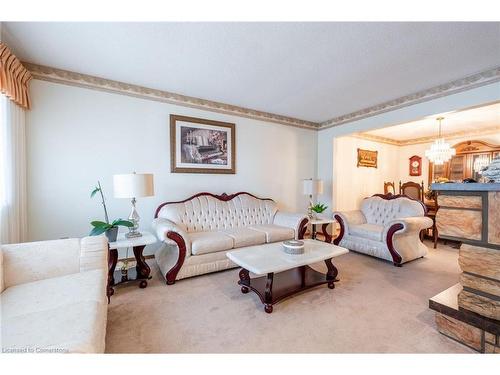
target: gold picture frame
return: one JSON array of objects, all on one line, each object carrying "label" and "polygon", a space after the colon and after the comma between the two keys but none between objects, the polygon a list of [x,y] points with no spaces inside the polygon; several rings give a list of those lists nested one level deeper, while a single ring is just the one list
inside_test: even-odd
[{"label": "gold picture frame", "polygon": [[218,174],[236,174],[235,133],[235,124],[224,122],[198,118],[178,115],[170,115],[170,141],[171,173],[195,173]]},{"label": "gold picture frame", "polygon": [[357,151],[357,167],[370,167],[377,168],[377,165],[378,151],[366,150],[358,148]]}]

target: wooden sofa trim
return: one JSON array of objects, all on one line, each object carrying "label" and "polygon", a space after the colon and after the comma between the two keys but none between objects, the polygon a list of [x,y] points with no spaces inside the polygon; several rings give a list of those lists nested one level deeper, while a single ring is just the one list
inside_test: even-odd
[{"label": "wooden sofa trim", "polygon": [[177,201],[167,202],[163,203],[156,209],[154,218],[157,218],[160,211],[165,205],[172,204],[184,203],[201,196],[210,196],[219,200],[224,201],[229,201],[240,195],[248,195],[254,198],[261,200],[265,200],[274,201],[273,199],[269,198],[260,198],[250,193],[246,192],[240,192],[233,194],[229,195],[225,193],[218,195],[211,193],[206,192],[202,192],[194,195],[186,199],[181,201]]}]

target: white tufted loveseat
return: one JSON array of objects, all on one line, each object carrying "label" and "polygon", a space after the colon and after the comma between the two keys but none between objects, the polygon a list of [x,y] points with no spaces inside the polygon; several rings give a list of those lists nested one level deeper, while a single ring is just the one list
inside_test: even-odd
[{"label": "white tufted loveseat", "polygon": [[156,212],[153,226],[158,237],[164,244],[156,253],[155,257],[160,269],[168,284],[173,284],[176,280],[235,267],[238,267],[226,257],[226,252],[232,249],[292,239],[303,238],[308,220],[306,215],[278,212],[276,203],[270,199],[262,199],[244,192],[231,195],[216,195],[209,193],[200,193],[180,202],[171,202],[160,205]]},{"label": "white tufted loveseat", "polygon": [[407,197],[403,195],[386,195],[378,194],[364,199],[360,210],[343,212],[334,212],[334,217],[339,223],[341,227],[340,235],[334,240],[334,244],[359,252],[387,260],[392,261],[395,266],[400,266],[404,263],[427,255],[427,248],[420,240],[419,235],[421,230],[431,227],[433,223],[431,219],[425,216],[426,210],[422,202]]}]

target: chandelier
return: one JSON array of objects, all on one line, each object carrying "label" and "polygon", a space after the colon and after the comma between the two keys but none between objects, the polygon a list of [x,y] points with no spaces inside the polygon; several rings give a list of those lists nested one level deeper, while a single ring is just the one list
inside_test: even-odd
[{"label": "chandelier", "polygon": [[435,120],[439,121],[439,132],[438,137],[435,141],[431,146],[430,149],[425,151],[425,156],[435,165],[442,165],[446,162],[450,160],[455,154],[456,150],[446,143],[444,139],[441,135],[441,121],[445,118],[439,117]]}]

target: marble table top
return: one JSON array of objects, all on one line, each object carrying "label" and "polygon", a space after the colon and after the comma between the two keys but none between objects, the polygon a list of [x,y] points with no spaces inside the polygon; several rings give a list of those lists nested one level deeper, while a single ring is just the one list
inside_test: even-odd
[{"label": "marble table top", "polygon": [[305,239],[305,253],[296,255],[288,254],[284,252],[282,242],[246,247],[242,249],[227,252],[226,256],[233,262],[256,275],[265,275],[269,273],[275,273],[298,267],[315,263],[338,256],[345,254],[350,251],[345,248],[327,243],[309,239]]},{"label": "marble table top", "polygon": [[142,235],[141,237],[129,238],[125,237],[126,232],[118,233],[117,241],[109,243],[109,248],[112,249],[125,248],[139,246],[148,245],[153,244],[157,242],[157,238],[151,233],[146,231],[141,231]]},{"label": "marble table top", "polygon": [[309,223],[314,225],[325,224],[335,223],[336,221],[334,218],[320,217],[316,218],[309,219]]}]

